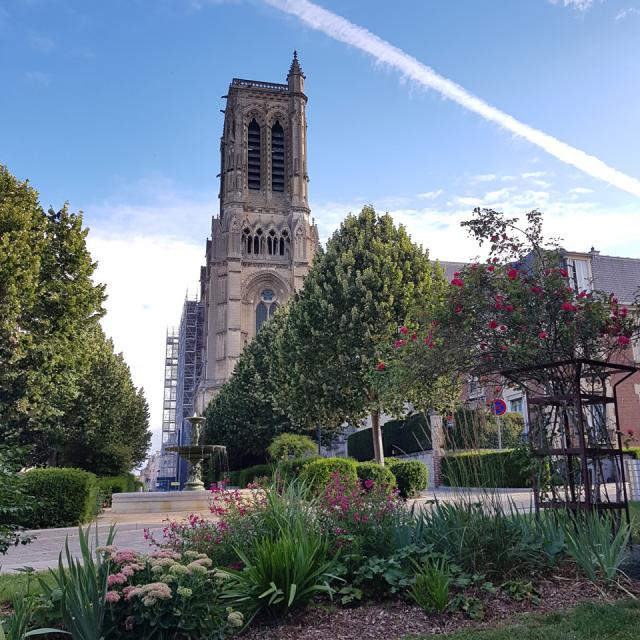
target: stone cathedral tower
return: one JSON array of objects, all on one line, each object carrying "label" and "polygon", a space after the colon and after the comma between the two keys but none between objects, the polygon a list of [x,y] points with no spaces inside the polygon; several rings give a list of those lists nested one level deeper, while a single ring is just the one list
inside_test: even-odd
[{"label": "stone cathedral tower", "polygon": [[206,265],[201,270],[201,298],[205,303],[204,330],[204,366],[198,394],[197,408],[200,413],[231,374],[243,347],[254,337],[261,326],[303,283],[318,245],[317,227],[309,220],[306,127],[306,97],[304,93],[304,76],[295,52],[285,84],[240,79],[234,78],[229,86],[221,142],[220,213],[212,221],[212,232],[206,246]]}]

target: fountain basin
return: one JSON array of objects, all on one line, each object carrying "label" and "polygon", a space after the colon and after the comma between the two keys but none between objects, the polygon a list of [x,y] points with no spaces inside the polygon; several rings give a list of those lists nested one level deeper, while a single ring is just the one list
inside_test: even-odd
[{"label": "fountain basin", "polygon": [[186,515],[191,513],[202,514],[210,514],[210,499],[211,495],[209,491],[173,491],[163,492],[114,493],[112,497],[112,505],[111,514],[130,514],[161,513],[174,515],[180,511]]}]

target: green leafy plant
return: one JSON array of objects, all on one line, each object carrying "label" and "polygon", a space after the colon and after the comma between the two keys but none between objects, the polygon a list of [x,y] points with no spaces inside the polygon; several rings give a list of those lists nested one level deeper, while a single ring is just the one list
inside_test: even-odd
[{"label": "green leafy plant", "polygon": [[284,531],[277,537],[271,537],[257,541],[246,553],[236,548],[237,554],[246,567],[241,571],[227,570],[223,572],[228,576],[223,596],[232,606],[246,614],[247,624],[258,612],[278,617],[288,614],[290,610],[304,605],[317,593],[333,594],[334,590],[329,583],[335,579],[335,560],[330,558],[328,541],[315,531],[300,529],[294,534],[290,531]]},{"label": "green leafy plant", "polygon": [[484,607],[481,600],[476,597],[463,593],[459,593],[454,596],[451,601],[449,607],[449,611],[460,611],[472,620],[482,620],[485,615]]},{"label": "green leafy plant", "polygon": [[536,605],[540,603],[540,592],[535,587],[531,581],[526,582],[522,580],[515,579],[506,582],[501,585],[501,589],[514,601],[528,601]]},{"label": "green leafy plant", "polygon": [[574,519],[567,519],[565,533],[568,552],[589,579],[594,582],[601,578],[610,581],[614,580],[627,553],[631,529],[630,524],[622,523],[617,527],[615,521],[609,514],[601,515],[597,513],[580,514]]},{"label": "green leafy plant", "polygon": [[[106,598],[110,562],[97,552],[98,542],[98,528],[95,533],[95,550],[90,547],[90,526],[85,529],[79,528],[78,533],[82,559],[74,558],[70,552],[68,537],[65,542],[66,569],[63,563],[63,554],[60,552],[57,570],[50,570],[55,582],[53,587],[45,580],[39,579],[42,590],[50,599],[56,599],[56,589],[61,597],[60,603],[64,626],[71,634],[74,640],[101,640],[104,636],[104,625],[107,606]],[[116,531],[112,525],[107,536],[106,544],[110,545],[113,541]]]},{"label": "green leafy plant", "polygon": [[2,447],[0,451],[0,554],[5,554],[11,546],[30,543],[32,537],[25,534],[24,530],[21,525],[28,521],[33,509],[34,501],[27,493],[22,476],[19,472],[26,453],[24,449],[13,449]]},{"label": "green leafy plant", "polygon": [[444,613],[450,603],[450,584],[451,580],[446,560],[442,557],[433,560],[429,560],[421,565],[413,561],[416,570],[414,583],[409,590],[409,595],[421,608],[428,612]]},{"label": "green leafy plant", "polygon": [[4,620],[0,620],[0,640],[22,640],[30,637],[46,635],[54,633],[59,634],[70,635],[65,631],[53,628],[46,628],[30,629],[31,624],[36,606],[36,598],[27,594],[22,593],[14,595],[11,601],[12,611],[10,616]]}]

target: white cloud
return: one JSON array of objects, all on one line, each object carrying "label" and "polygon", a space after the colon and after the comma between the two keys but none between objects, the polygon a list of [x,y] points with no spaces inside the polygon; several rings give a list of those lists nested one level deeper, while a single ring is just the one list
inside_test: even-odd
[{"label": "white cloud", "polygon": [[634,7],[622,10],[614,17],[615,21],[619,21],[624,19],[629,16],[634,15],[640,15],[640,9]]},{"label": "white cloud", "polygon": [[443,189],[436,189],[438,190],[430,191],[418,194],[418,198],[432,200],[437,198],[443,193]]},{"label": "white cloud", "polygon": [[581,12],[587,11],[594,4],[594,0],[549,0],[552,4],[556,5],[561,3],[565,7],[569,7]]},{"label": "white cloud", "polygon": [[568,193],[573,194],[587,194],[595,192],[593,191],[595,190],[589,188],[583,187],[576,187],[568,190]]},{"label": "white cloud", "polygon": [[445,97],[537,146],[561,161],[574,166],[587,174],[609,183],[636,196],[640,196],[640,180],[612,168],[596,157],[592,156],[518,120],[467,91],[453,81],[442,76],[415,58],[369,31],[307,0],[263,0],[268,4],[282,11],[295,16],[312,28],[320,31],[332,38],[362,51],[374,57],[378,62],[389,65],[402,73],[404,78],[410,79],[427,88],[433,89]]},{"label": "white cloud", "polygon": [[40,71],[30,71],[25,73],[25,78],[27,82],[34,85],[45,86],[49,85],[51,82],[51,77],[50,75]]},{"label": "white cloud", "polygon": [[188,288],[190,296],[195,295],[200,264],[203,264],[204,240],[196,244],[161,236],[114,234],[105,235],[99,232],[90,232],[87,240],[92,256],[99,263],[94,280],[107,284],[107,313],[102,322],[106,334],[112,337],[117,351],[122,351],[136,385],[143,387],[150,406],[154,450],[159,447],[162,415],[165,337],[167,325],[178,325],[183,302]]},{"label": "white cloud", "polygon": [[526,172],[521,174],[522,179],[526,179],[539,178],[545,176],[547,172],[545,171],[538,171],[534,172]]},{"label": "white cloud", "polygon": [[55,42],[49,37],[33,33],[31,33],[28,38],[28,42],[31,47],[36,50],[44,53],[48,53],[52,51],[56,48]]}]

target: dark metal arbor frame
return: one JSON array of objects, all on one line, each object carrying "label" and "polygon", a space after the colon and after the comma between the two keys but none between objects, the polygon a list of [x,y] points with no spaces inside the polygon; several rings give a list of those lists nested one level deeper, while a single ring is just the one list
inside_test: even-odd
[{"label": "dark metal arbor frame", "polygon": [[637,371],[635,366],[578,358],[507,370],[502,375],[526,390],[529,421],[529,441],[534,460],[533,485],[536,513],[541,509],[564,509],[572,511],[611,510],[618,521],[623,510],[629,522],[629,513],[621,434],[619,427],[617,387]]}]

